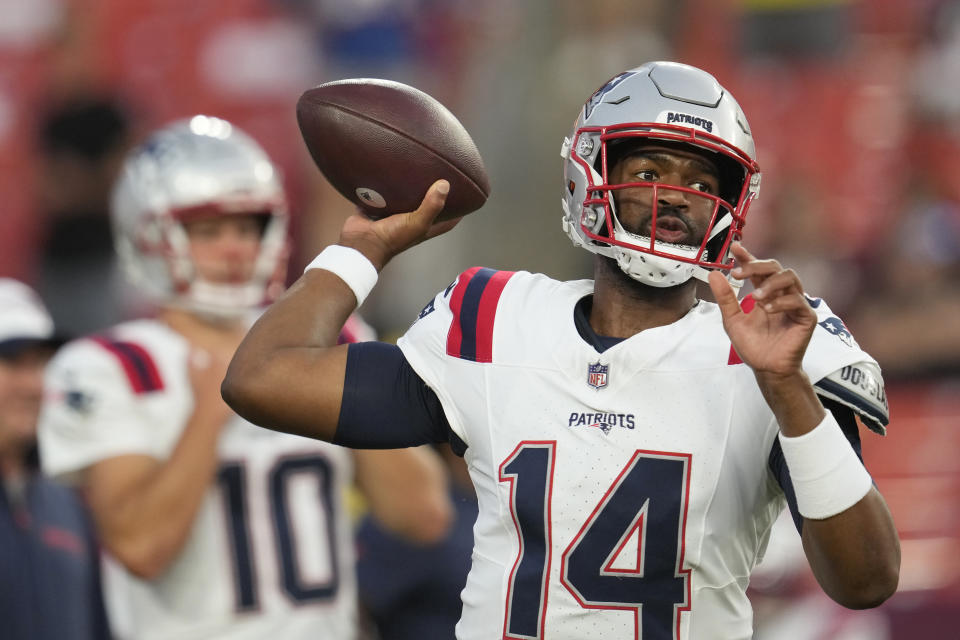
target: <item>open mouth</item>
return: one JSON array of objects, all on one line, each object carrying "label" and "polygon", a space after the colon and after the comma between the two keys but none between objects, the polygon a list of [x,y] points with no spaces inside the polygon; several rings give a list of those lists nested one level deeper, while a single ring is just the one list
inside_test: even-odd
[{"label": "open mouth", "polygon": [[664,216],[658,217],[656,225],[655,238],[660,241],[675,244],[689,244],[688,239],[690,234],[690,230],[684,221],[678,217],[674,216]]}]

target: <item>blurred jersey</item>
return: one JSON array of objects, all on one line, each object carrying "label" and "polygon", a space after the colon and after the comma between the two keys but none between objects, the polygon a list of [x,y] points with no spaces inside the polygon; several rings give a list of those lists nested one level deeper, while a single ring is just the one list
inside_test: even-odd
[{"label": "blurred jersey", "polygon": [[[303,638],[354,638],[356,631],[356,594],[352,532],[343,501],[344,488],[352,481],[352,459],[345,448],[263,429],[234,416],[224,428],[218,444],[219,471],[204,500],[182,552],[157,580],[140,580],[113,562],[105,573],[107,603],[115,633],[121,638],[155,639],[166,638],[294,639]],[[106,336],[75,341],[60,351],[48,369],[46,397],[39,433],[44,468],[51,474],[76,481],[78,472],[106,458],[138,453],[163,460],[169,457],[192,413],[193,402],[188,370],[189,345],[183,337],[157,320],[139,320],[118,326]],[[345,331],[362,332],[367,329],[353,319]]]},{"label": "blurred jersey", "polygon": [[[399,344],[410,364],[440,398],[452,431],[467,445],[465,457],[480,501],[472,566],[462,598],[464,605],[456,636],[463,640],[497,637],[566,640],[581,638],[751,638],[752,611],[745,592],[751,571],[763,553],[772,524],[787,502],[768,463],[778,435],[778,425],[759,391],[752,370],[734,356],[716,304],[701,301],[676,323],[647,330],[602,350],[590,345],[577,329],[575,306],[593,291],[592,281],[558,282],[544,276],[474,268],[466,272],[427,306]],[[858,362],[874,362],[850,339],[822,326],[815,331],[803,363],[813,382]],[[811,299],[822,322],[834,317],[825,303]]]}]

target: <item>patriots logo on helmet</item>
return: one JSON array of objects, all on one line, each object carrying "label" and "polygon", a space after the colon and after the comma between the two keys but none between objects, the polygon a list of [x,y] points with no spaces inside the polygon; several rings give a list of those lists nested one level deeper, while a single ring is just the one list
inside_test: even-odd
[{"label": "patriots logo on helmet", "polygon": [[854,347],[854,342],[853,337],[851,333],[840,319],[834,315],[818,323],[818,324],[830,333],[836,336],[849,347]]},{"label": "patriots logo on helmet", "polygon": [[591,386],[598,390],[607,386],[608,381],[609,365],[603,365],[599,362],[588,365],[587,383]]},{"label": "patriots logo on helmet", "polygon": [[625,71],[610,79],[593,94],[584,107],[585,111],[584,117],[589,118],[592,112],[601,101],[604,96],[611,91],[628,77],[635,74],[630,71]]}]

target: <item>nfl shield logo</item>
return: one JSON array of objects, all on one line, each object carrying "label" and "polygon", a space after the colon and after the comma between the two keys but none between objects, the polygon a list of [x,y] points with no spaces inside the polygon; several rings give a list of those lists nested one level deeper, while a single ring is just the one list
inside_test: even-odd
[{"label": "nfl shield logo", "polygon": [[599,361],[596,363],[588,364],[588,370],[587,383],[591,386],[598,390],[606,386],[607,386],[609,365],[602,365]]}]

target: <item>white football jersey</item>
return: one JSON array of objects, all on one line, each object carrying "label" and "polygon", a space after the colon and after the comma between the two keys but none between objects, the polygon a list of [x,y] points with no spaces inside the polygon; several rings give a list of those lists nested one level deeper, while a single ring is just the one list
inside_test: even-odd
[{"label": "white football jersey", "polygon": [[[456,637],[460,639],[750,639],[753,613],[745,593],[751,571],[762,556],[772,523],[786,503],[767,461],[779,429],[749,369],[733,353],[716,305],[701,301],[677,323],[644,331],[600,353],[581,337],[574,324],[574,306],[594,289],[591,281],[559,282],[540,275],[473,268],[431,302],[398,344],[412,367],[439,396],[452,431],[468,445],[465,456],[480,501],[472,566],[462,597],[464,606]],[[803,366],[813,382],[862,362],[865,372],[876,365],[850,338],[821,324],[811,341]],[[822,321],[835,317],[821,300],[810,300]]]},{"label": "white football jersey", "polygon": [[[356,593],[351,522],[345,512],[344,493],[353,476],[352,459],[347,449],[301,437],[265,430],[234,416],[225,427],[218,443],[219,469],[196,518],[191,535],[179,556],[159,578],[147,582],[123,571],[116,562],[104,572],[112,624],[121,639],[175,639],[347,639],[356,637]],[[140,320],[120,325],[105,336],[74,341],[58,353],[48,369],[46,397],[38,432],[44,471],[69,480],[98,461],[125,454],[145,454],[162,461],[170,455],[194,409],[188,370],[188,342],[160,321]]]}]

